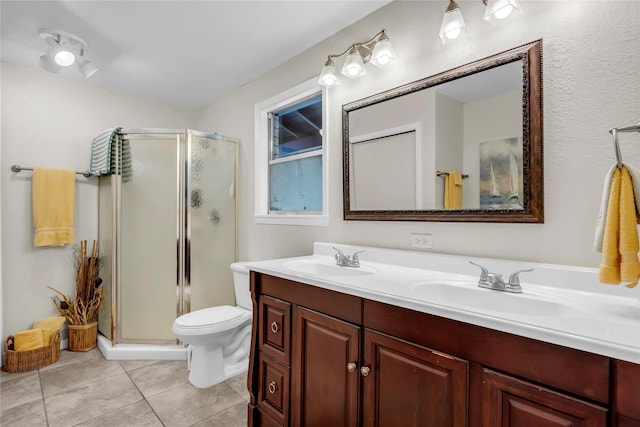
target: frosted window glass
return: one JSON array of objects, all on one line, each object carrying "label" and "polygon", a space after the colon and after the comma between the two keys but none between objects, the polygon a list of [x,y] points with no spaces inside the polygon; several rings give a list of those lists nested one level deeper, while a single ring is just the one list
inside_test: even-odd
[{"label": "frosted window glass", "polygon": [[307,212],[312,211],[322,211],[322,155],[310,157],[270,165],[269,171],[270,189],[270,203],[269,207],[271,211]]}]

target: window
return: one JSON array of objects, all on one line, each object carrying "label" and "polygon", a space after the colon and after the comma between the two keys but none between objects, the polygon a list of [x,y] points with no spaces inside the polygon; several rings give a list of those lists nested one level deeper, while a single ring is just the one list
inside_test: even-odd
[{"label": "window", "polygon": [[261,223],[304,225],[328,225],[326,187],[326,149],[323,136],[325,109],[323,91],[314,79],[256,105],[255,113],[256,117],[255,163],[256,177],[256,204],[255,221]]}]

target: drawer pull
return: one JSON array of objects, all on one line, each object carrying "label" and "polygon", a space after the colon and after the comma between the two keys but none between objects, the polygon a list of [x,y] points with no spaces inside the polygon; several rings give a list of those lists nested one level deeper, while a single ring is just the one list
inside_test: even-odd
[{"label": "drawer pull", "polygon": [[271,330],[273,333],[277,333],[280,329],[280,327],[277,322],[273,321],[271,325]]},{"label": "drawer pull", "polygon": [[351,373],[355,371],[357,367],[357,365],[355,363],[351,362],[347,364],[347,371]]},{"label": "drawer pull", "polygon": [[363,366],[360,371],[361,371],[361,374],[366,377],[367,376],[368,376],[370,372],[370,368],[366,366]]},{"label": "drawer pull", "polygon": [[268,386],[268,391],[270,394],[274,394],[277,390],[277,385],[275,381],[271,381]]}]

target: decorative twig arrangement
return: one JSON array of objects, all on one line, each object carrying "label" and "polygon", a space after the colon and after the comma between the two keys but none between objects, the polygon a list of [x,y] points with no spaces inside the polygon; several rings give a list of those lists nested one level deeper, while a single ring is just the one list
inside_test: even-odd
[{"label": "decorative twig arrangement", "polygon": [[76,271],[76,289],[73,298],[69,299],[65,294],[50,286],[47,287],[57,294],[52,297],[53,302],[60,314],[66,318],[70,325],[86,325],[96,321],[97,316],[103,296],[102,279],[98,277],[99,269],[97,242],[94,239],[90,258],[87,255],[87,240],[80,241],[80,247],[76,253],[75,267]]}]

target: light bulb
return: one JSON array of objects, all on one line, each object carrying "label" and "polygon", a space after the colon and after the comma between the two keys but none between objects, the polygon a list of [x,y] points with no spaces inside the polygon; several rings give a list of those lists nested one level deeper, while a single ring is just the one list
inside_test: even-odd
[{"label": "light bulb", "polygon": [[325,76],[323,80],[322,81],[323,84],[328,87],[334,86],[338,80],[333,76]]},{"label": "light bulb", "polygon": [[513,9],[512,4],[508,4],[503,7],[495,11],[494,16],[498,19],[504,19],[508,17],[511,13]]},{"label": "light bulb", "polygon": [[489,0],[485,9],[484,19],[494,24],[499,20],[503,20],[512,15],[522,12],[521,6],[518,0]]},{"label": "light bulb", "polygon": [[62,50],[56,53],[54,58],[56,63],[61,66],[68,66],[72,65],[75,61],[75,55],[71,52],[66,50]]},{"label": "light bulb", "polygon": [[348,76],[353,77],[357,76],[359,72],[359,68],[357,66],[351,65],[346,68],[346,72]]},{"label": "light bulb", "polygon": [[461,33],[461,28],[456,28],[445,32],[444,34],[447,39],[454,39],[458,37]]}]

